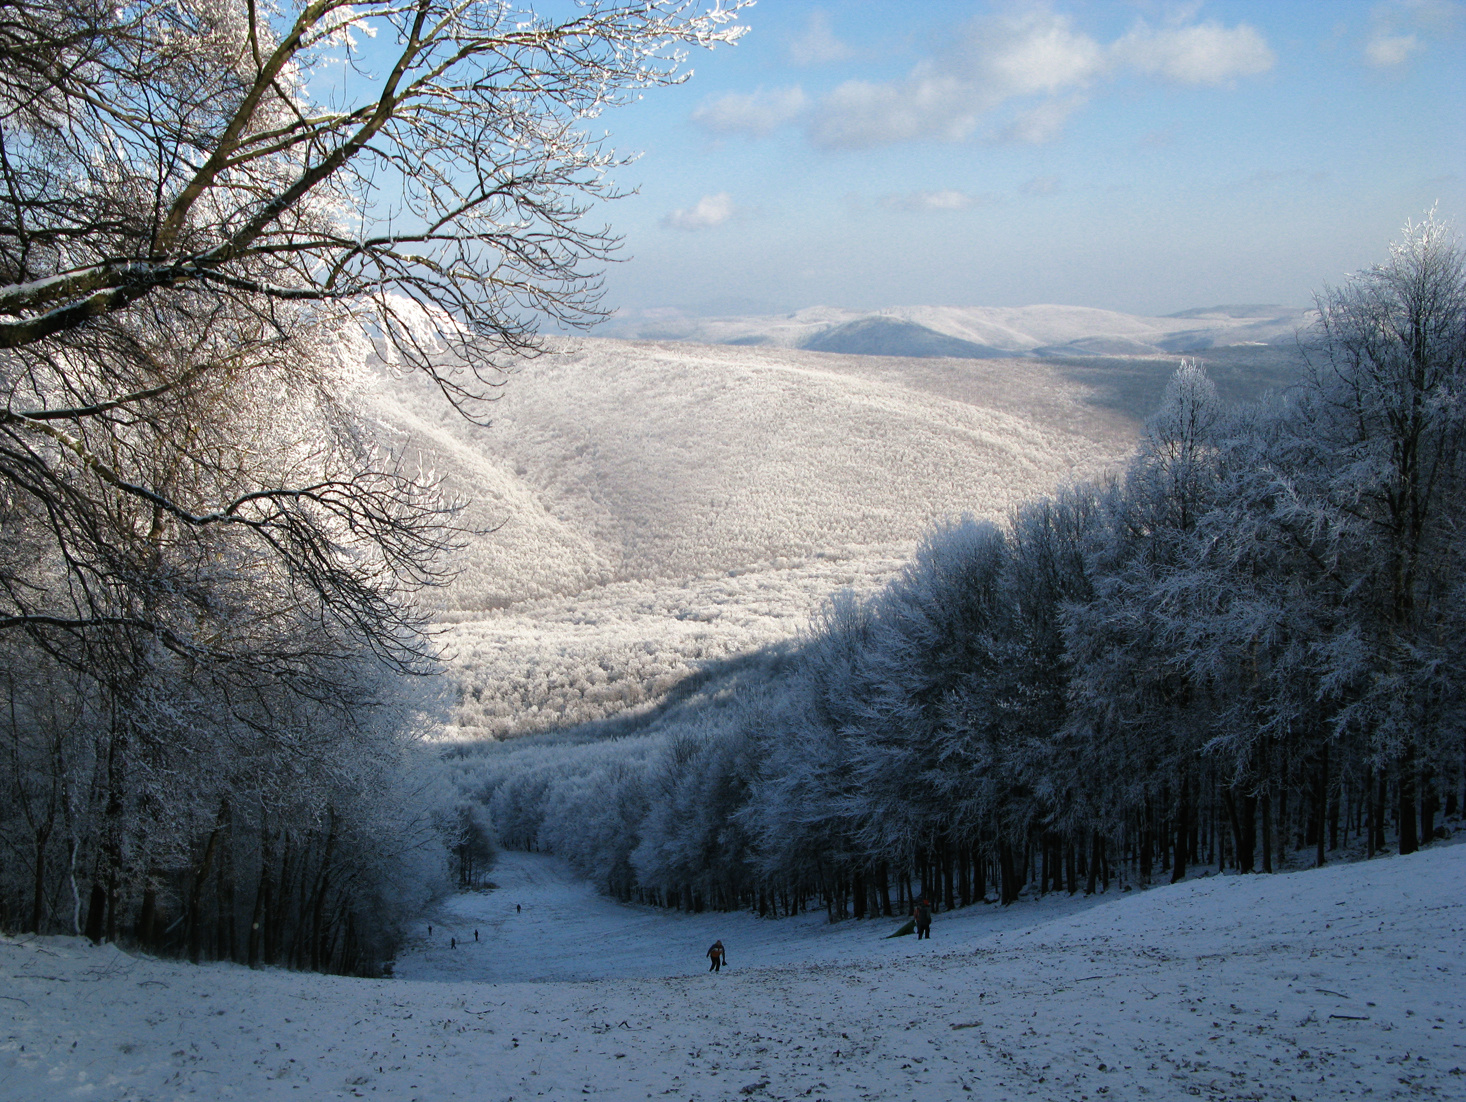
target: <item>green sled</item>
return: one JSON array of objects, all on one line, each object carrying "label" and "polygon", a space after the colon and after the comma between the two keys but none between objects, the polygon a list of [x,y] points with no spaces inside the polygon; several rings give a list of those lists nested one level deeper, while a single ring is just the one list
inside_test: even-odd
[{"label": "green sled", "polygon": [[907,921],[892,934],[887,935],[885,939],[889,939],[908,935],[914,932],[915,928],[915,919],[913,918]]}]

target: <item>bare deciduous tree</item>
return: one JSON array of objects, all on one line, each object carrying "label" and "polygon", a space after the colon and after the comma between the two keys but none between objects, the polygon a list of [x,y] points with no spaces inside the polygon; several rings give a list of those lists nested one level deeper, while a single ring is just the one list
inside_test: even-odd
[{"label": "bare deciduous tree", "polygon": [[[506,357],[532,354],[544,318],[571,324],[598,317],[599,268],[617,246],[608,229],[585,221],[594,204],[617,193],[607,174],[621,159],[585,129],[600,112],[649,86],[681,80],[681,47],[733,41],[740,0],[590,1],[552,19],[498,0],[260,3],[255,0],[0,0],[0,652],[6,665],[7,804],[0,802],[0,843],[27,855],[24,876],[0,878],[0,925],[74,928],[104,937],[129,926],[150,946],[163,909],[184,910],[189,954],[205,954],[205,928],[218,927],[213,955],[290,959],[312,967],[372,967],[350,922],[376,873],[351,873],[349,852],[375,852],[372,793],[390,790],[408,724],[392,674],[419,669],[428,650],[411,594],[441,579],[455,514],[430,475],[354,415],[355,396],[372,356],[427,375],[464,415],[480,417]],[[265,914],[248,940],[233,931],[248,879]],[[41,683],[66,686],[49,712]]]},{"label": "bare deciduous tree", "polygon": [[[615,193],[605,174],[617,157],[581,129],[602,110],[648,85],[678,80],[678,43],[710,45],[737,37],[736,4],[589,2],[567,19],[545,19],[502,2],[314,3],[276,8],[241,0],[103,5],[81,1],[10,6],[0,28],[6,74],[0,84],[0,471],[13,507],[36,509],[65,561],[101,561],[122,535],[164,527],[245,529],[359,625],[376,614],[363,571],[342,566],[341,545],[366,546],[390,574],[412,576],[443,544],[420,508],[422,485],[365,458],[299,479],[263,478],[235,455],[229,478],[199,479],[216,466],[201,426],[239,408],[250,387],[312,393],[328,422],[341,392],[342,335],[365,332],[390,359],[428,374],[459,409],[474,415],[492,394],[499,354],[533,352],[535,325],[546,316],[572,322],[596,316],[598,266],[616,246],[608,231],[581,223],[591,202]],[[108,619],[83,583],[85,612],[71,618],[36,607],[24,580],[11,577],[0,625],[62,627]],[[127,516],[103,532],[98,497],[125,498]],[[357,46],[368,35],[383,45],[368,53]]]}]

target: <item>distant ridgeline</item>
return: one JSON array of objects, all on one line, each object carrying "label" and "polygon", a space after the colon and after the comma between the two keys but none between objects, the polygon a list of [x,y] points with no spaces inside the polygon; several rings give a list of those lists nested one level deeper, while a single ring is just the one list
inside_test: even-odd
[{"label": "distant ridgeline", "polygon": [[819,306],[787,315],[723,317],[684,316],[674,311],[654,311],[648,316],[622,316],[602,325],[597,332],[618,337],[795,348],[832,353],[913,358],[945,357],[975,359],[1033,356],[1044,358],[1117,358],[1160,357],[1247,348],[1253,361],[1293,353],[1315,319],[1314,311],[1275,305],[1237,305],[1196,308],[1161,317],[1147,317],[1091,308],[1042,305],[1010,308],[956,307],[901,307],[868,314]]},{"label": "distant ridgeline", "polygon": [[1298,861],[1418,849],[1462,811],[1466,739],[1462,716],[1466,615],[1463,586],[1466,407],[1456,400],[1466,359],[1466,282],[1456,241],[1431,222],[1411,230],[1390,261],[1324,296],[1311,370],[1286,400],[1229,409],[1199,366],[1182,363],[1122,477],[1073,487],[1017,510],[1005,527],[965,520],[930,530],[904,571],[873,597],[837,596],[805,638],[717,670],[650,715],[502,744],[459,748],[449,762],[463,793],[487,806],[502,844],[559,853],[618,897],[686,908],[747,908],[774,915],[823,904],[833,917],[901,913],[919,891],[951,908],[989,896],[1011,903],[1027,888],[1074,892],[1211,870],[1272,871]]},{"label": "distant ridgeline", "polygon": [[908,357],[999,358],[1011,356],[1011,352],[945,334],[915,323],[892,318],[870,317],[834,326],[808,337],[801,345],[807,350],[862,355],[904,356]]},{"label": "distant ridgeline", "polygon": [[1090,308],[1047,306],[1008,308],[954,307],[906,307],[865,314],[827,308],[812,308],[789,315],[702,318],[677,316],[621,317],[603,325],[596,332],[619,337],[797,349],[834,354],[915,359],[945,358],[978,360],[1030,357],[1062,367],[1070,378],[1094,388],[1099,401],[1140,417],[1157,406],[1177,354],[1204,355],[1207,369],[1223,398],[1230,402],[1253,401],[1292,384],[1304,362],[1308,343],[1315,339],[1315,311],[1274,305],[1224,305],[1187,310],[1163,317],[1146,317]]}]

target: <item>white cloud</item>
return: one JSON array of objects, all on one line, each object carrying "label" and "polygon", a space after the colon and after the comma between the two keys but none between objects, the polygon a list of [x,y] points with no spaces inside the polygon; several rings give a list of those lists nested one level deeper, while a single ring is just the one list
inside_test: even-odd
[{"label": "white cloud", "polygon": [[1061,99],[1049,99],[1020,112],[1009,126],[998,135],[1000,140],[1022,144],[1045,144],[1056,139],[1070,116],[1086,102],[1086,97],[1077,95]]},{"label": "white cloud", "polygon": [[1377,31],[1366,43],[1364,50],[1367,62],[1374,67],[1392,67],[1404,63],[1411,55],[1420,49],[1420,42],[1414,33],[1401,35],[1384,33]]},{"label": "white cloud", "polygon": [[992,205],[998,201],[994,196],[969,193],[954,188],[884,196],[881,201],[883,206],[901,210],[924,212],[950,212],[966,210],[979,206]]},{"label": "white cloud", "polygon": [[738,212],[729,194],[724,192],[703,196],[692,208],[674,210],[664,217],[662,224],[670,228],[685,231],[695,231],[712,228],[723,224],[735,217]]},{"label": "white cloud", "polygon": [[928,137],[957,141],[971,134],[980,113],[972,107],[961,81],[939,74],[915,74],[903,85],[879,84],[863,81],[846,81],[827,95],[809,131],[816,144],[831,147],[862,147]]},{"label": "white cloud", "polygon": [[1117,64],[1147,75],[1157,75],[1178,83],[1218,85],[1238,77],[1258,75],[1271,69],[1277,60],[1261,33],[1246,23],[1229,29],[1214,22],[1155,30],[1142,23],[1111,46],[1111,53]]},{"label": "white cloud", "polygon": [[723,135],[738,133],[764,135],[798,118],[806,107],[807,99],[801,88],[796,86],[766,90],[761,87],[751,94],[730,93],[706,103],[693,112],[692,120],[712,133]]},{"label": "white cloud", "polygon": [[816,10],[810,14],[802,35],[789,44],[788,54],[792,63],[799,66],[812,66],[848,60],[855,54],[849,45],[837,38],[833,32],[828,14],[821,10]]},{"label": "white cloud", "polygon": [[1068,17],[1039,9],[1022,16],[1006,20],[992,28],[997,32],[982,43],[977,52],[980,91],[999,101],[1010,97],[1041,93],[1052,95],[1086,85],[1105,68],[1104,50],[1093,38],[1074,30]]},{"label": "white cloud", "polygon": [[962,140],[972,135],[983,115],[1015,97],[1058,94],[1086,86],[1103,68],[1103,51],[1094,40],[1074,30],[1068,17],[1045,10],[1033,10],[971,24],[954,50],[918,63],[904,80],[885,83],[851,81],[839,86],[824,100],[811,125],[811,136],[817,144],[834,147],[860,147],[914,139]]},{"label": "white cloud", "polygon": [[1426,51],[1429,43],[1454,37],[1466,14],[1466,6],[1455,0],[1387,0],[1374,6],[1371,12],[1371,26],[1363,46],[1364,61],[1373,67],[1384,69],[1401,67],[1414,56]]},{"label": "white cloud", "polygon": [[1005,122],[995,121],[997,138],[1029,143],[1052,141],[1100,83],[1130,73],[1180,84],[1218,84],[1268,71],[1276,59],[1262,34],[1245,22],[1229,28],[1215,22],[1173,23],[1158,29],[1142,22],[1116,41],[1104,44],[1076,27],[1070,17],[1039,3],[1002,16],[978,20],[954,35],[954,47],[919,62],[904,79],[888,82],[849,81],[836,88],[814,111],[808,131],[814,143],[829,147],[858,147],[920,139],[955,141],[969,138],[985,120],[1012,102],[1015,113]]}]

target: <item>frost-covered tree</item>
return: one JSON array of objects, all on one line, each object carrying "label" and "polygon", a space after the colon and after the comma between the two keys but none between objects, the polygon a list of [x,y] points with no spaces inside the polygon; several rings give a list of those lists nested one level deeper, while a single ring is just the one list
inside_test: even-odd
[{"label": "frost-covered tree", "polygon": [[[165,635],[175,630],[142,601],[120,609],[102,593],[120,576],[142,585],[149,534],[226,532],[286,565],[291,577],[388,654],[403,641],[391,606],[376,599],[394,580],[419,574],[443,544],[421,479],[360,439],[343,441],[345,383],[338,365],[360,360],[365,337],[388,359],[427,374],[452,403],[471,414],[490,395],[502,354],[532,351],[534,326],[547,315],[569,322],[596,317],[597,266],[616,244],[606,231],[582,222],[589,203],[615,193],[605,173],[618,159],[584,129],[598,113],[649,85],[678,80],[678,43],[710,45],[736,37],[732,6],[593,2],[562,17],[539,16],[502,2],[257,5],[239,0],[109,5],[63,0],[25,5],[4,21],[0,116],[4,218],[0,223],[0,479],[7,508],[21,510],[66,580],[48,587],[27,576],[0,575],[0,627],[53,637],[127,625]],[[239,410],[278,420],[280,399],[312,407],[292,435],[314,441],[325,419],[334,454],[297,457],[283,469],[259,462],[265,451],[222,448],[206,428],[226,421],[224,439],[237,439]]]},{"label": "frost-covered tree", "polygon": [[[8,683],[12,792],[24,795],[22,814],[6,818],[35,854],[8,893],[0,921],[151,939],[160,906],[184,907],[191,955],[239,955],[244,938],[202,939],[245,903],[220,896],[213,920],[199,910],[215,890],[308,903],[310,938],[292,944],[292,963],[335,967],[365,959],[344,933],[368,887],[341,870],[355,837],[368,853],[378,806],[366,793],[392,790],[413,732],[396,677],[421,671],[430,652],[414,593],[445,578],[441,554],[453,545],[453,508],[414,460],[384,445],[354,410],[369,357],[425,375],[459,411],[476,416],[507,356],[533,353],[537,323],[596,318],[598,268],[616,241],[582,216],[615,190],[606,173],[619,159],[586,129],[603,109],[679,76],[680,46],[732,41],[737,4],[594,2],[546,17],[498,1],[263,5],[237,0],[105,4],[46,0],[9,9],[0,24],[0,625],[16,677]],[[80,677],[60,710],[86,717],[70,740],[46,741],[55,716],[34,709],[33,682]]]},{"label": "frost-covered tree", "polygon": [[1446,746],[1459,747],[1464,686],[1456,656],[1465,642],[1460,572],[1463,550],[1461,518],[1466,496],[1466,255],[1452,228],[1431,217],[1406,227],[1386,262],[1358,273],[1344,285],[1319,295],[1318,351],[1292,414],[1291,465],[1315,528],[1329,531],[1336,550],[1324,566],[1322,582],[1344,591],[1346,614],[1321,655],[1324,681],[1342,703],[1333,720],[1336,732],[1357,732],[1366,739],[1377,762],[1397,770],[1401,851],[1417,847],[1419,783],[1430,785],[1429,766],[1421,777],[1420,757],[1436,761]]},{"label": "frost-covered tree", "polygon": [[1187,553],[1200,519],[1218,503],[1223,412],[1215,388],[1199,365],[1184,361],[1169,382],[1162,405],[1150,420],[1122,484],[1108,495],[1106,526],[1093,554],[1094,598],[1071,608],[1065,632],[1074,670],[1070,741],[1084,749],[1092,774],[1117,803],[1139,817],[1142,850],[1148,854],[1159,833],[1174,833],[1170,847],[1161,838],[1160,853],[1170,854],[1173,879],[1183,877],[1197,787],[1196,762],[1205,734],[1200,716],[1205,703],[1178,655],[1178,644],[1187,627],[1186,610],[1175,595],[1187,586]]},{"label": "frost-covered tree", "polygon": [[873,624],[870,607],[848,592],[839,592],[824,607],[800,655],[797,673],[791,677],[783,695],[770,701],[766,758],[750,785],[749,803],[739,816],[755,846],[762,875],[779,890],[796,892],[804,885],[822,885],[833,904],[830,882],[863,864],[864,856],[854,838],[856,817],[863,813],[853,771],[853,741],[861,736],[858,713],[863,694],[862,656],[870,643]]},{"label": "frost-covered tree", "polygon": [[955,896],[953,876],[959,853],[965,858],[984,827],[990,828],[1014,796],[1002,764],[1006,729],[1002,712],[1011,667],[1012,621],[1003,586],[1008,554],[1005,538],[996,526],[965,519],[928,532],[908,566],[876,601],[870,644],[862,659],[860,699],[851,705],[860,717],[860,736],[851,741],[859,836],[869,851],[932,865],[930,891],[942,890],[950,906]]},{"label": "frost-covered tree", "polygon": [[[1017,510],[1012,519],[1005,587],[1011,609],[1012,643],[1006,691],[1001,701],[1008,736],[1002,767],[1015,778],[1014,793],[1023,793],[1022,818],[1010,812],[1004,836],[1009,847],[1039,820],[1048,831],[1043,844],[1064,849],[1066,870],[1075,867],[1074,847],[1085,847],[1091,869],[1102,859],[1105,831],[1099,828],[1109,795],[1095,785],[1074,748],[1067,723],[1073,667],[1064,635],[1065,618],[1095,598],[1089,558],[1104,529],[1103,489],[1079,484]],[[1009,852],[1000,863],[1003,900],[1010,901],[1016,894]]]}]

